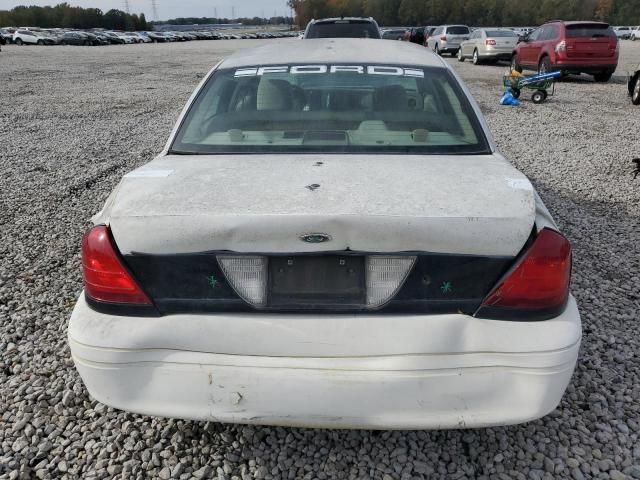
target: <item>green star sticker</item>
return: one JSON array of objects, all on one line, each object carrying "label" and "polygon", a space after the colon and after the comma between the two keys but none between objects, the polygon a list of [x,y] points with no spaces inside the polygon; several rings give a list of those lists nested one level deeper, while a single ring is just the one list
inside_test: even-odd
[{"label": "green star sticker", "polygon": [[213,288],[215,288],[219,283],[219,282],[215,276],[211,275],[212,276],[207,277],[208,284]]},{"label": "green star sticker", "polygon": [[448,282],[443,282],[443,283],[440,288],[442,292],[443,293],[447,294],[452,292],[452,286],[451,282],[446,281]]}]

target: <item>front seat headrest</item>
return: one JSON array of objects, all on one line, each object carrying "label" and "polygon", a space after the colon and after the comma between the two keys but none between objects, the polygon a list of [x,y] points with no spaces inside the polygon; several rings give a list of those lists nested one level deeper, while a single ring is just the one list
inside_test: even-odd
[{"label": "front seat headrest", "polygon": [[292,106],[291,84],[285,80],[269,79],[262,78],[257,90],[257,111],[267,111],[290,110]]},{"label": "front seat headrest", "polygon": [[373,100],[374,106],[374,110],[379,111],[405,111],[409,110],[408,99],[405,89],[399,85],[390,85],[382,87],[375,90]]}]

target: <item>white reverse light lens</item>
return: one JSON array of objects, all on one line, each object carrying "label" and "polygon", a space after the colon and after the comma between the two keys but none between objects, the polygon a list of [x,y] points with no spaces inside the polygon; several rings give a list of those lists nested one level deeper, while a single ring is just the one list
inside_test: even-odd
[{"label": "white reverse light lens", "polygon": [[417,257],[368,256],[366,260],[366,277],[367,307],[372,308],[380,307],[389,301],[402,285],[409,273]]},{"label": "white reverse light lens", "polygon": [[218,261],[226,278],[239,296],[254,306],[263,306],[266,302],[267,270],[267,265],[268,261],[266,257],[258,256],[218,256]]}]

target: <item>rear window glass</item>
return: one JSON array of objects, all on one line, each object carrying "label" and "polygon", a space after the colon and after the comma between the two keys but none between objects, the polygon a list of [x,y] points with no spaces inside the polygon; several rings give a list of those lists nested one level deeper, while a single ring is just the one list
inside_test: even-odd
[{"label": "rear window glass", "polygon": [[380,38],[380,33],[377,27],[372,23],[368,21],[355,21],[343,20],[345,21],[327,22],[320,22],[310,25],[306,37],[307,39],[322,38]]},{"label": "rear window glass", "polygon": [[487,37],[491,37],[495,38],[500,37],[518,37],[518,36],[515,32],[507,30],[487,30],[486,33]]},{"label": "rear window glass", "polygon": [[566,25],[566,35],[568,38],[587,37],[615,37],[615,32],[608,25],[602,24],[578,24],[574,25]]},{"label": "rear window glass", "polygon": [[213,153],[246,152],[256,153],[317,152],[373,153],[386,152],[409,153],[488,153],[487,142],[475,113],[453,75],[444,68],[350,64],[316,64],[306,65],[259,66],[220,70],[213,75],[202,89],[179,129],[171,150],[180,153]]},{"label": "rear window glass", "polygon": [[470,32],[469,28],[465,26],[453,26],[451,27],[447,27],[447,34],[456,35],[462,35],[469,34]]}]

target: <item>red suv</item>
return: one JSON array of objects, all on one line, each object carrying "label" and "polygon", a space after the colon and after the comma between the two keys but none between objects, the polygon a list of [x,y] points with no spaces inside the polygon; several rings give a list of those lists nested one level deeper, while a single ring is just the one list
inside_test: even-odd
[{"label": "red suv", "polygon": [[531,33],[522,42],[518,44],[512,55],[512,68],[521,72],[523,68],[536,70],[540,72],[560,70],[565,74],[578,74],[583,73],[592,74],[596,82],[605,82],[610,79],[617,67],[619,54],[619,46],[616,34],[608,24],[599,22],[573,22],[553,21],[545,24]]}]

